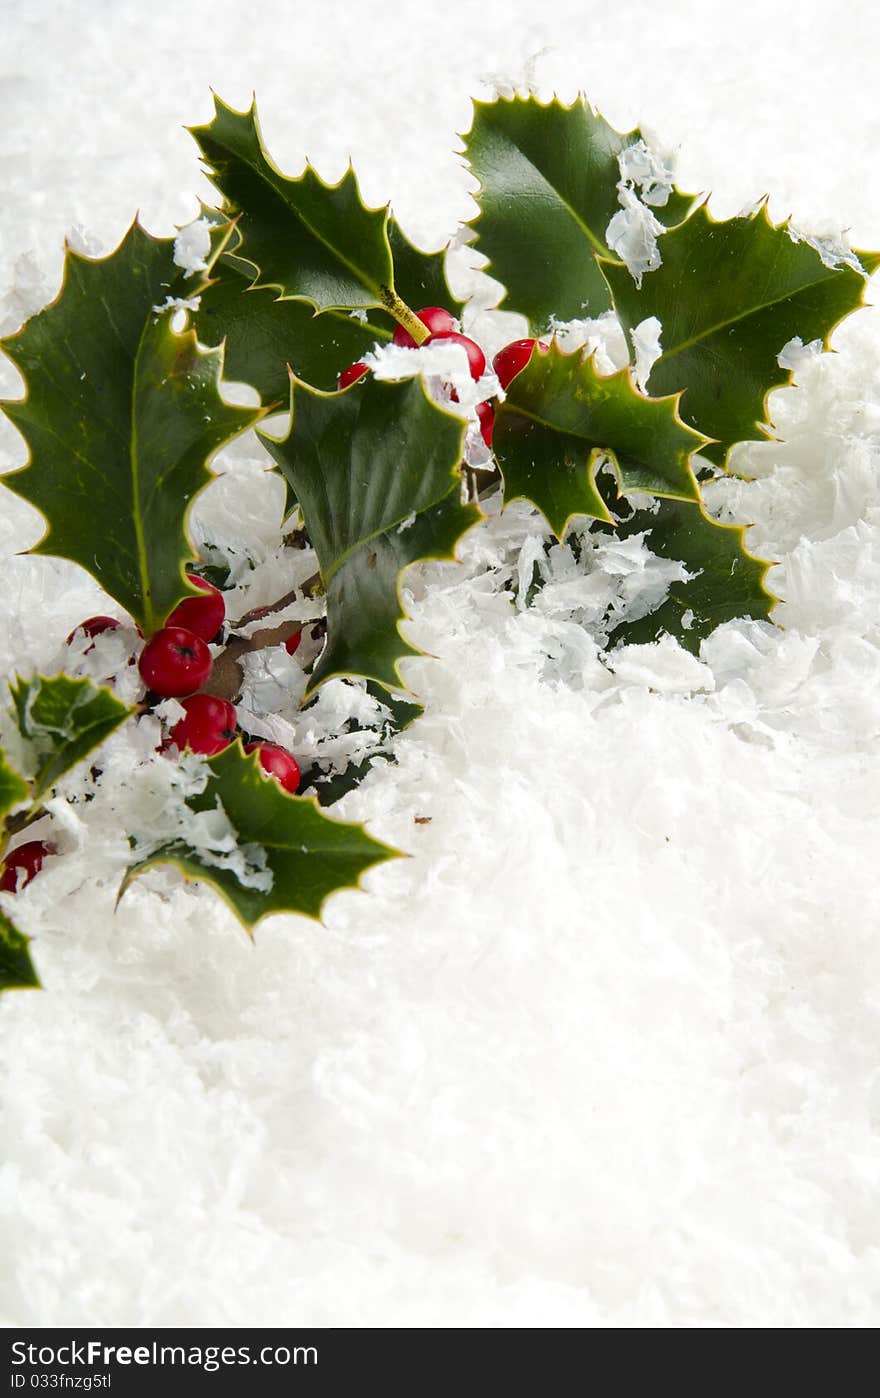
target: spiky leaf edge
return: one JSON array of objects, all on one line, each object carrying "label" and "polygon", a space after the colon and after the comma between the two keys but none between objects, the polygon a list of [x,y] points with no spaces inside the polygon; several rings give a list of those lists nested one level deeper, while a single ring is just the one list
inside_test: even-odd
[{"label": "spiky leaf edge", "polygon": [[[0,483],[25,501],[44,521],[45,529],[39,540],[29,548],[20,550],[18,556],[34,556],[67,557],[55,554],[48,546],[52,533],[51,522],[41,509],[18,491],[14,483],[16,477],[35,467],[30,443],[21,428],[9,418],[27,447],[27,458],[21,465],[0,475]],[[174,240],[153,237],[140,223],[137,215],[115,248],[102,257],[91,258],[77,252],[65,238],[61,283],[58,292],[37,314],[56,309],[60,304],[66,292],[69,264],[75,260],[90,264],[100,264],[114,258],[136,228],[150,243],[160,243]],[[202,494],[219,477],[210,471],[209,462],[221,448],[254,426],[269,410],[265,408],[247,410],[252,414],[252,420],[244,424],[207,455],[202,463],[204,472],[211,476],[191,496],[183,515],[183,531],[191,552],[191,561],[196,562],[198,555],[188,525],[193,507]],[[225,340],[215,347],[200,346],[195,328],[191,327],[174,333],[182,344],[191,339],[196,358],[216,361],[216,384],[219,397],[225,356]],[[0,412],[8,404],[24,404],[30,399],[30,383],[10,347],[24,331],[32,316],[28,317],[19,329],[0,340],[0,350],[7,355],[24,381],[24,394],[18,399],[0,399]],[[234,231],[234,220],[228,220],[228,233],[213,246],[209,264],[189,291],[190,296],[197,295]],[[198,589],[192,586],[186,576],[186,565],[182,562],[179,568],[181,590],[180,599],[201,595]],[[66,560],[90,573],[86,566],[72,559]],[[107,591],[99,577],[90,572],[102,589]]]},{"label": "spiky leaf edge", "polygon": [[[500,95],[490,101],[472,100],[471,124],[467,132],[456,132],[457,137],[467,149],[468,138],[473,130],[478,108],[496,106],[500,104],[510,105],[527,99],[543,110],[557,108],[563,112],[569,112],[579,105],[585,105],[593,116],[601,121],[626,144],[628,137],[631,144],[640,139],[645,140],[644,134],[638,125],[627,132],[620,132],[608,122],[594,106],[585,92],[581,90],[569,104],[556,96],[543,101],[534,93],[529,93],[528,98],[516,93],[511,98]],[[478,225],[486,213],[480,206],[480,197],[485,188],[465,150],[462,163],[470,176],[477,181],[477,189],[470,195],[478,205],[477,213],[464,223],[464,227],[475,230],[474,249],[487,259],[482,270],[490,274],[493,264],[490,257],[479,247],[480,237]],[[682,218],[664,227],[667,232],[689,217],[699,205],[701,199],[709,198],[698,193],[690,194],[673,186],[673,192],[683,203],[690,202]],[[506,305],[510,292],[502,281],[503,291],[492,309],[505,309],[510,312],[516,311],[515,307]],[[664,206],[648,206],[659,222]],[[601,253],[594,251],[593,256],[598,264],[602,259]],[[613,296],[609,287],[609,295],[613,309]]]},{"label": "spiky leaf edge", "polygon": [[[728,474],[744,479],[749,479],[730,469],[730,457],[735,448],[747,441],[782,441],[776,434],[776,428],[769,411],[769,396],[782,388],[796,387],[797,369],[783,370],[780,365],[780,379],[769,386],[763,395],[762,404],[764,421],[754,421],[755,437],[741,438],[731,444],[725,452],[723,461],[715,462]],[[865,299],[870,279],[880,266],[880,252],[851,249],[864,270],[864,288],[857,304],[838,318],[822,338],[822,352],[834,352],[830,343],[832,336],[842,323],[855,313],[873,305]],[[771,231],[789,230],[793,219],[790,215],[775,225],[769,217],[769,196],[764,195],[751,217],[763,217]],[[698,198],[687,217],[702,211],[710,223],[719,225],[732,220],[714,217],[708,205],[710,193]],[[604,266],[611,266],[622,272],[628,270],[623,262],[597,255],[596,262],[604,278]],[[634,353],[630,328],[621,320],[630,352]],[[658,245],[662,254],[662,237],[674,231],[675,224],[658,236]],[[717,438],[705,438],[706,444],[713,446],[719,442]],[[606,282],[614,304],[613,290],[606,277]],[[677,393],[679,398],[688,391],[684,388]],[[796,242],[805,239],[792,239]]]},{"label": "spiky leaf edge", "polygon": [[[694,497],[692,501],[683,501],[681,496],[653,489],[649,494],[658,498],[677,500],[702,508],[702,495],[692,459],[703,447],[712,443],[714,439],[707,437],[683,421],[678,410],[684,390],[672,394],[655,397],[640,392],[633,382],[631,364],[609,374],[601,374],[596,366],[596,350],[584,357],[578,349],[566,355],[560,348],[562,358],[570,358],[577,367],[593,363],[595,378],[607,380],[623,377],[634,399],[642,402],[646,401],[656,404],[671,403],[674,423],[696,439],[695,444],[686,456],[686,465],[694,486]],[[596,473],[604,460],[608,460],[614,469],[619,498],[625,498],[621,472],[614,447],[596,447],[588,460],[589,478],[594,491],[605,512],[601,515],[590,516],[581,511],[573,511],[566,518],[559,533],[547,519],[549,529],[561,542],[574,521],[581,517],[592,518],[613,527],[616,522],[601,498],[595,484]],[[526,494],[508,495],[504,473],[503,462],[499,460],[499,469],[505,484],[504,508],[515,500],[524,499],[543,514],[541,507]],[[523,415],[522,410],[512,403],[511,411]],[[503,403],[496,416],[496,423],[503,410]],[[552,343],[558,343],[554,335]]]},{"label": "spiky leaf edge", "polygon": [[[249,924],[222,887],[211,879],[209,870],[205,869],[196,874],[175,853],[158,851],[127,869],[120,884],[115,901],[116,909],[127,890],[144,874],[154,868],[171,865],[177,869],[187,884],[207,884],[229,909],[250,940],[254,942],[254,933],[264,918],[278,916],[300,916],[321,924],[325,903],[339,891],[364,891],[361,881],[365,875],[380,864],[395,859],[407,859],[411,856],[388,845],[372,836],[367,836],[380,852],[375,859],[366,864],[354,883],[342,884],[325,894],[315,914],[294,909],[272,909]],[[289,800],[310,805],[322,821],[366,832],[363,825],[357,822],[339,820],[325,811],[315,795],[297,795],[283,793]],[[257,768],[258,754],[244,754]],[[261,774],[266,782],[274,782],[275,778],[267,774]],[[243,747],[240,737],[235,746]]]}]

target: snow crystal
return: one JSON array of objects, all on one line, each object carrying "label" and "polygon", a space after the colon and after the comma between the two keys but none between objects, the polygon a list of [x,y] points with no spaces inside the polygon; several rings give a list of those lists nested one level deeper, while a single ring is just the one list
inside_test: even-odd
[{"label": "snow crystal", "polygon": [[206,270],[211,250],[211,225],[208,220],[203,218],[195,221],[180,230],[174,242],[173,257],[175,263],[189,277]]},{"label": "snow crystal", "polygon": [[777,356],[777,362],[781,368],[796,372],[803,365],[822,351],[823,343],[821,339],[817,339],[810,342],[805,346],[800,336],[795,336],[787,342]]},{"label": "snow crystal", "polygon": [[281,714],[289,718],[298,711],[306,687],[307,677],[295,655],[290,656],[282,643],[244,654],[240,661],[244,674],[244,678],[240,701],[244,711],[265,718],[274,714]]},{"label": "snow crystal", "polygon": [[242,886],[266,893],[272,889],[274,878],[265,849],[254,843],[240,843],[238,835],[218,798],[213,809],[190,814],[186,822],[185,833],[186,844],[194,850],[200,862],[210,867],[232,873]]},{"label": "snow crystal", "polygon": [[824,265],[834,270],[846,265],[865,276],[864,270],[856,252],[852,249],[846,232],[838,226],[830,225],[823,232],[814,228],[811,232],[806,232],[789,223],[788,228],[789,235],[794,243],[805,242],[818,253]]},{"label": "snow crystal", "polygon": [[172,318],[172,329],[179,334],[186,326],[190,313],[198,310],[201,302],[201,297],[197,295],[189,297],[175,297],[168,295],[162,303],[152,307],[153,311],[160,314],[167,310],[172,310],[176,313]]},{"label": "snow crystal", "polygon": [[656,239],[665,229],[646,205],[642,203],[631,189],[624,187],[619,190],[619,201],[622,205],[622,209],[613,215],[606,230],[605,239],[608,246],[626,265],[636,283],[640,288],[644,273],[655,269],[661,265],[662,260]]},{"label": "snow crystal", "polygon": [[644,138],[621,150],[618,160],[622,185],[632,188],[638,185],[638,193],[642,202],[653,207],[665,207],[673,188],[675,175],[673,154],[649,147]]},{"label": "snow crystal", "polygon": [[153,705],[152,712],[155,717],[169,728],[173,727],[186,716],[186,709],[177,699],[167,698]]},{"label": "snow crystal", "polygon": [[657,317],[652,316],[643,320],[633,328],[631,335],[635,356],[633,378],[640,391],[647,392],[647,384],[653,366],[662,353],[661,341],[662,325]]},{"label": "snow crystal", "polygon": [[673,694],[687,694],[715,689],[715,681],[711,669],[681,647],[668,636],[653,644],[624,646],[613,653],[608,664],[619,682],[662,693]]},{"label": "snow crystal", "polygon": [[[477,383],[471,376],[467,354],[463,345],[453,340],[438,340],[418,347],[401,347],[391,343],[377,347],[364,355],[363,359],[379,381],[396,381],[421,377],[430,396],[457,415],[467,416],[476,404],[496,394],[499,388],[495,374],[488,370]],[[452,389],[459,395],[457,401],[452,398]]]},{"label": "snow crystal", "polygon": [[611,310],[596,318],[588,318],[565,321],[551,319],[550,328],[563,352],[568,354],[582,348],[585,357],[593,356],[596,369],[600,374],[607,375],[626,366],[629,361],[629,352],[624,331],[617,317]]}]

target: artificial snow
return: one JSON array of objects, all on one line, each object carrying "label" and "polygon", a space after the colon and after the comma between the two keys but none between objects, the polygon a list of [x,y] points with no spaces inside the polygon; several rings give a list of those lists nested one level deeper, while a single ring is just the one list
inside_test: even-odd
[{"label": "artificial snow", "polygon": [[664,232],[664,225],[658,221],[648,206],[641,201],[631,188],[623,185],[618,196],[622,208],[612,216],[605,233],[605,241],[613,253],[625,263],[637,286],[641,288],[643,276],[661,265],[662,257],[656,238]]},{"label": "artificial snow", "polygon": [[777,362],[781,368],[795,372],[804,364],[822,351],[822,341],[818,339],[808,342],[805,346],[800,336],[793,336],[783,347],[777,356]]},{"label": "artificial snow", "polygon": [[211,224],[206,218],[198,219],[181,229],[173,244],[173,261],[190,277],[206,270],[211,250]]},{"label": "artificial snow", "polygon": [[[160,843],[204,773],[200,760],[156,758],[160,723],[147,715],[107,740],[94,778],[72,773],[52,806],[52,836],[63,850],[14,901],[47,989],[0,999],[0,1323],[11,1325],[431,1325],[658,1327],[872,1327],[880,1320],[880,951],[876,859],[880,796],[880,319],[868,309],[834,332],[834,355],[785,352],[799,383],[770,397],[775,440],[736,448],[741,479],[717,480],[706,493],[719,517],[751,522],[750,548],[779,562],[769,575],[784,630],[744,619],[719,628],[694,658],[672,642],[607,650],[607,620],[657,606],[680,565],[651,555],[649,535],[623,540],[575,529],[561,545],[522,501],[468,532],[457,565],[430,564],[405,575],[406,636],[427,653],[402,667],[425,713],[388,745],[380,706],[360,685],[327,684],[311,709],[275,708],[297,752],[336,771],[373,745],[372,772],[336,809],[408,854],[328,902],[323,926],[288,915],[267,920],[250,943],[221,899],[165,868],[147,872],[114,904],[132,833],[141,853]],[[880,184],[863,180],[864,156],[879,141],[867,4],[832,29],[817,2],[774,12],[752,0],[723,15],[685,0],[666,7],[624,0],[599,24],[574,0],[494,11],[455,0],[367,13],[336,3],[260,7],[271,54],[239,6],[193,0],[186,15],[200,42],[181,47],[179,9],[166,0],[98,9],[33,0],[5,16],[6,98],[0,148],[10,197],[0,202],[0,322],[8,332],[57,292],[63,236],[78,225],[101,253],[117,243],[138,205],[150,230],[168,236],[211,197],[183,124],[207,117],[211,84],[241,108],[256,87],[268,144],[280,168],[296,171],[306,154],[332,180],[353,152],[368,203],[392,199],[405,230],[436,247],[472,212],[471,181],[450,149],[483,73],[518,75],[545,44],[551,49],[526,78],[570,100],[580,86],[620,131],[648,119],[679,146],[685,189],[713,188],[712,211],[726,217],[764,189],[806,229],[839,217],[861,247],[880,240]],[[283,486],[251,433],[214,463],[226,474],[198,501],[192,527],[206,558],[232,570],[234,618],[305,586],[315,561],[287,537]],[[0,628],[4,674],[51,668],[76,622],[113,607],[84,572],[56,559],[18,556],[43,532],[34,511],[6,492],[0,517],[5,599]],[[487,353],[523,333],[486,278],[469,313]],[[252,711],[277,705],[297,661],[276,648],[249,680]],[[113,631],[75,661],[101,670],[133,641]],[[455,285],[473,286],[480,257],[461,239]],[[0,468],[23,463],[20,437],[1,424]],[[220,817],[198,835],[218,859],[229,834]],[[0,361],[0,392],[20,393],[20,376]],[[259,878],[259,851],[248,851],[242,872]]]},{"label": "artificial snow", "polygon": [[632,330],[631,335],[635,359],[633,378],[640,391],[647,392],[648,380],[653,366],[662,353],[661,337],[662,333],[662,325],[657,317],[651,316],[638,323]]},{"label": "artificial snow", "polygon": [[598,318],[587,318],[565,321],[551,320],[550,328],[562,352],[570,354],[581,348],[584,357],[592,356],[596,371],[602,375],[609,375],[626,366],[629,358],[625,334],[619,320],[610,310]]},{"label": "artificial snow", "polygon": [[649,146],[643,138],[620,151],[618,162],[622,187],[638,188],[638,194],[642,202],[653,207],[662,207],[666,205],[674,187],[675,175],[675,161],[671,153],[660,151]]}]

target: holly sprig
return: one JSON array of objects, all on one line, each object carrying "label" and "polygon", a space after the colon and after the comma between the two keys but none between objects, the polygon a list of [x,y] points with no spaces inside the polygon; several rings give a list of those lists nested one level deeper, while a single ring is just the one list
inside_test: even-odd
[{"label": "holly sprig", "polygon": [[[30,461],[3,482],[43,513],[48,527],[35,552],[65,557],[86,568],[126,614],[145,692],[134,712],[101,688],[85,702],[82,679],[18,680],[12,690],[20,739],[42,755],[26,776],[0,759],[0,810],[7,844],[72,761],[100,740],[101,718],[75,738],[49,739],[46,712],[94,712],[111,725],[148,716],[160,722],[160,762],[189,748],[203,762],[165,835],[144,844],[136,832],[122,887],[158,863],[212,884],[249,930],[269,911],[318,915],[326,897],[393,853],[358,828],[337,823],[297,789],[296,755],[273,744],[239,744],[242,661],[256,649],[283,645],[305,670],[304,701],[330,680],[365,683],[387,698],[390,726],[411,721],[418,708],[405,700],[403,572],[424,559],[449,558],[493,491],[532,502],[561,541],[572,526],[643,536],[654,553],[683,565],[661,605],[635,620],[608,617],[609,644],[649,643],[668,633],[694,652],[717,625],[737,617],[773,621],[766,562],[747,551],[744,526],[719,522],[706,507],[701,482],[729,467],[735,443],[772,434],[767,395],[794,380],[780,360],[790,340],[828,342],[836,324],[859,306],[880,254],[836,249],[769,221],[764,204],[750,215],[717,222],[704,203],[675,188],[668,160],[638,130],[618,133],[581,98],[570,104],[516,97],[477,103],[464,152],[479,185],[471,238],[503,289],[503,306],[526,317],[530,334],[486,364],[482,349],[458,328],[469,313],[450,293],[442,252],[423,252],[408,240],[388,209],[365,206],[352,168],[331,186],[308,164],[298,177],[281,173],[264,146],[255,105],[240,113],[216,98],[212,120],[192,130],[220,205],[201,208],[196,266],[174,239],[156,239],[135,224],[112,255],[92,260],[68,250],[59,298],[1,345],[25,378],[25,397],[2,406],[27,442]],[[271,412],[288,414],[287,429],[259,432],[268,459],[287,483],[289,526],[315,556],[315,576],[268,608],[263,630],[252,613],[234,624],[189,531],[192,501],[211,483],[213,454]],[[565,351],[556,329],[616,315],[628,339],[634,363],[609,374],[593,355]],[[0,911],[0,985],[35,983],[27,945]],[[457,350],[476,384],[459,394],[430,371],[436,347]],[[223,377],[252,384],[262,406],[238,408],[223,398]],[[324,804],[358,780],[366,764],[315,784]],[[195,837],[212,811],[226,824],[222,850]],[[413,355],[380,375],[383,348],[393,342]],[[304,627],[289,610],[318,600],[324,619]],[[646,325],[657,348],[650,364],[640,363]]]}]

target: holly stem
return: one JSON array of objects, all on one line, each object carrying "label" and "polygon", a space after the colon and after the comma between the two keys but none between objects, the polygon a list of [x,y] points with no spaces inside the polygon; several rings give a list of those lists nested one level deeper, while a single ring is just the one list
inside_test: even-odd
[{"label": "holly stem", "polygon": [[383,287],[381,291],[383,307],[410,335],[417,345],[421,344],[428,338],[430,331],[414,312],[403,302],[391,288]]}]

